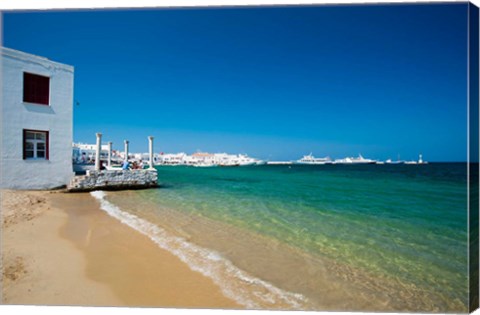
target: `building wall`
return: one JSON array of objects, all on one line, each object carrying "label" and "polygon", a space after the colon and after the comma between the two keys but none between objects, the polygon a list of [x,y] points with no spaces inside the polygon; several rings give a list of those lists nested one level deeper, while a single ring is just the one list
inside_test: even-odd
[{"label": "building wall", "polygon": [[[72,66],[57,63],[41,57],[5,48],[1,48],[1,115],[1,146],[0,184],[2,188],[23,189],[47,189],[67,185],[73,176],[72,165],[73,109],[73,94],[74,70]],[[23,102],[23,72],[32,73],[50,77],[50,101],[48,106],[28,103]],[[23,160],[23,129],[40,130],[49,131],[49,160]]]}]

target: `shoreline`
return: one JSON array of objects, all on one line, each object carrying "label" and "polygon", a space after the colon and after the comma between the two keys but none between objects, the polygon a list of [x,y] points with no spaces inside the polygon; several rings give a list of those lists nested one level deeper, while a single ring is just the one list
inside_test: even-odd
[{"label": "shoreline", "polygon": [[[233,300],[222,290],[224,281],[217,282],[211,278],[195,271],[169,250],[162,249],[156,241],[107,211],[94,194],[44,191],[0,191],[2,195],[2,237],[5,261],[3,279],[7,285],[1,300],[5,304],[88,306],[141,307],[235,310],[246,308]],[[365,301],[347,299],[352,303],[348,308],[373,310],[371,302],[382,303],[382,299],[372,294],[373,300],[367,297],[369,290],[364,291]],[[144,209],[144,205],[131,196],[122,194],[130,208]],[[423,299],[416,294],[408,299],[411,311],[415,311]],[[350,275],[359,276],[356,272],[339,269],[346,278]],[[306,269],[314,282],[319,280],[313,270]],[[217,233],[223,229],[214,229],[213,237],[228,240]],[[332,311],[338,308],[324,305],[316,311],[328,309]],[[339,289],[340,282],[334,281],[338,292],[354,292]],[[270,307],[253,308],[247,305],[248,309],[274,310]],[[252,252],[254,242],[249,242],[248,254]],[[185,230],[190,239],[196,240],[195,235]],[[349,294],[339,295],[337,299],[345,299]],[[332,298],[325,287],[325,298]],[[308,266],[319,263],[313,260]],[[276,282],[266,278],[271,284]],[[235,232],[228,228],[227,233]],[[300,285],[309,285],[303,281]],[[293,287],[291,292],[298,292]],[[233,245],[225,243],[228,248]]]},{"label": "shoreline", "polygon": [[[182,198],[182,204],[175,204],[175,190],[171,190],[170,199],[166,188],[160,196],[155,191],[116,193],[108,193],[106,199],[125,213],[136,215],[176,235],[209,251],[217,252],[239,269],[256,278],[261,279],[282,290],[301,294],[314,304],[312,310],[323,311],[347,310],[366,311],[438,311],[442,310],[449,311],[462,310],[461,300],[445,299],[433,290],[429,290],[425,286],[413,284],[379,273],[369,272],[363,268],[321,255],[317,255],[302,251],[281,242],[271,242],[261,234],[250,234],[247,229],[209,219],[206,211],[199,211],[202,215],[196,216],[194,211],[189,211],[189,203]],[[222,283],[235,286],[237,277],[224,277]],[[191,197],[192,202],[203,201],[203,195]],[[192,196],[192,192],[186,190],[184,196]],[[269,261],[276,261],[271,265]]]},{"label": "shoreline", "polygon": [[69,194],[47,191],[18,191],[2,190],[2,304],[21,305],[62,305],[184,308],[243,309],[240,305],[224,296],[212,280],[194,271],[172,254],[158,247],[145,236],[104,213],[95,199],[88,194]]}]

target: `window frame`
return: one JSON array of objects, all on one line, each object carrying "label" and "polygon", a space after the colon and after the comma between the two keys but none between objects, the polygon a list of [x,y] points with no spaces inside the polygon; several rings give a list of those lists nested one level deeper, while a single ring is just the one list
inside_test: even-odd
[{"label": "window frame", "polygon": [[[49,160],[49,131],[47,130],[39,130],[27,129],[23,129],[23,139],[22,143],[23,153],[23,160]],[[45,140],[43,141],[35,139],[27,139],[27,133],[41,133],[45,135]],[[37,149],[37,144],[44,143],[45,147],[45,152],[44,157],[37,157],[38,151],[42,151],[42,150]],[[27,143],[32,143],[34,144],[33,151],[33,157],[27,157]]]},{"label": "window frame", "polygon": [[[50,106],[51,86],[50,81],[51,83],[51,77],[49,76],[39,74],[26,71],[23,71],[23,86],[22,101],[25,103],[39,105],[46,106]],[[27,99],[27,78],[28,76],[44,78],[44,79],[48,79],[47,85],[46,90],[47,88],[46,103],[42,102],[37,99]],[[39,89],[38,86],[37,89]]]}]

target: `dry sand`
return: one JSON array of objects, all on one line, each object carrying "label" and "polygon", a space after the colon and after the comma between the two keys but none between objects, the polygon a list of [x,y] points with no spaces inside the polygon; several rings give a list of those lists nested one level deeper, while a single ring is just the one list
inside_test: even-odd
[{"label": "dry sand", "polygon": [[224,296],[212,280],[192,270],[172,254],[159,248],[147,237],[122,224],[99,209],[97,201],[88,194],[67,194],[59,192],[33,191],[16,191],[2,190],[2,290],[1,302],[5,304],[42,305],[133,306],[197,308],[221,308],[238,309],[242,307]]}]

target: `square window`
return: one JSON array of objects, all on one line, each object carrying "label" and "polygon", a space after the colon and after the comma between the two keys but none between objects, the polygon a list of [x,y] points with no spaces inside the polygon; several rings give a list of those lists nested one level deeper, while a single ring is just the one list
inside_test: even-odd
[{"label": "square window", "polygon": [[26,102],[45,105],[49,105],[49,88],[50,78],[43,76],[24,72],[23,91],[23,101]]},{"label": "square window", "polygon": [[47,131],[27,130],[23,130],[23,159],[38,159],[49,160],[49,132]]}]

